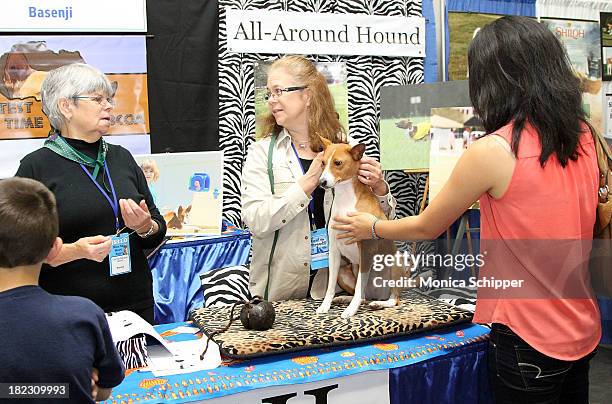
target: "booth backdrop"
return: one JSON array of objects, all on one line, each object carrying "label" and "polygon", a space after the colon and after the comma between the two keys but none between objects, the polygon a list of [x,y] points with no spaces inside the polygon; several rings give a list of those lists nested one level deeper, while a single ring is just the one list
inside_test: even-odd
[{"label": "booth backdrop", "polygon": [[[225,155],[225,174],[224,215],[233,223],[240,223],[240,175],[249,145],[255,140],[254,78],[254,63],[258,61],[273,60],[283,55],[280,48],[278,54],[231,53],[227,50],[225,8],[282,10],[295,12],[346,13],[394,16],[426,16],[426,53],[432,57],[427,58],[427,79],[435,82],[437,66],[430,61],[435,59],[436,49],[432,0],[395,0],[383,1],[363,0],[341,1],[337,0],[319,1],[297,0],[282,2],[267,0],[247,3],[228,0],[219,0],[219,144]],[[344,62],[347,66],[349,95],[348,104],[350,136],[367,145],[367,154],[379,158],[378,146],[380,90],[384,86],[422,83],[425,79],[424,58],[366,56],[307,55],[311,60]],[[398,202],[397,215],[401,217],[418,213],[427,179],[426,174],[406,174],[401,171],[387,172],[387,179]],[[429,243],[418,246],[425,253],[433,252],[433,246]],[[410,246],[405,243],[400,248],[406,249]]]}]

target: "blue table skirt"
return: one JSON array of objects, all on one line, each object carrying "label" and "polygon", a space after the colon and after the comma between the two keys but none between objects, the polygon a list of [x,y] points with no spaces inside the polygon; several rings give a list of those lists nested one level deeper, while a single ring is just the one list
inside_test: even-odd
[{"label": "blue table skirt", "polygon": [[612,298],[608,298],[598,297],[598,303],[600,311],[602,322],[602,337],[600,343],[603,344],[612,344]]},{"label": "blue table skirt", "polygon": [[218,268],[236,265],[243,265],[248,262],[251,241],[249,231],[237,230],[229,234],[207,238],[201,238],[164,245],[149,262],[152,271],[153,283],[153,292],[155,301],[154,314],[156,324],[180,322],[187,320],[189,311],[203,306],[203,296],[201,292],[200,274]]},{"label": "blue table skirt", "polygon": [[[385,370],[389,372],[389,398],[391,404],[416,403],[491,403],[487,371],[488,328],[468,323],[419,333],[411,336],[397,337],[378,342],[311,350],[265,357],[244,361],[232,361],[216,369],[185,374],[156,377],[150,372],[145,370],[130,371],[121,385],[114,389],[108,404],[134,401],[177,404],[207,400],[274,386],[287,386],[333,379],[364,372]],[[194,334],[182,331],[188,323],[156,325],[156,329],[169,343],[194,339]]]},{"label": "blue table skirt", "polygon": [[488,340],[480,343],[465,346],[439,357],[415,364],[389,370],[389,395],[391,404],[412,403],[429,404],[452,403],[469,403],[488,404],[493,402],[488,381],[487,364],[487,350]]}]

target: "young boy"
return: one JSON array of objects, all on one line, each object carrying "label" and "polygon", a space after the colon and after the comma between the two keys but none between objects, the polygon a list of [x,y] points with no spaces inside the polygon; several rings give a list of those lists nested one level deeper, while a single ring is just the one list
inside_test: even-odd
[{"label": "young boy", "polygon": [[[92,403],[108,399],[112,389],[123,381],[124,371],[122,362],[116,351],[105,316],[102,310],[91,301],[80,297],[50,295],[37,285],[42,263],[55,257],[61,249],[62,242],[58,236],[58,219],[54,196],[45,186],[33,180],[22,178],[0,179],[0,383],[6,383],[0,390],[0,401],[7,398],[34,398],[33,393],[42,393],[40,403],[58,402],[65,403]],[[60,394],[65,390],[61,387],[49,387],[49,383],[64,383],[68,400],[62,400],[48,393]],[[35,383],[41,387],[27,389],[23,387],[23,383]]]}]

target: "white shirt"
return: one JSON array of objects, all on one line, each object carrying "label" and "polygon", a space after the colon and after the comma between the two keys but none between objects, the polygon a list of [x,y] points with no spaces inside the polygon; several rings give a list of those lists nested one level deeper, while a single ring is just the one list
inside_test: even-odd
[{"label": "white shirt", "polygon": [[[271,137],[264,138],[251,145],[243,168],[242,179],[242,218],[252,234],[252,261],[250,267],[250,288],[252,295],[263,296],[268,280],[268,262],[275,231],[280,230],[272,262],[268,291],[268,300],[282,300],[306,297],[309,285],[311,252],[310,243],[310,223],[307,210],[311,197],[307,196],[297,181],[303,174],[301,164],[292,147],[290,135],[284,129],[278,136],[273,155],[273,167],[275,194],[272,196],[267,169],[268,153]],[[320,269],[313,283],[311,294],[314,299],[324,297],[327,280],[327,269]],[[395,216],[396,201],[389,193],[379,198],[383,211],[391,218]],[[324,199],[324,210],[327,221],[333,200],[332,191],[326,189]],[[349,144],[356,144],[350,137]]]}]

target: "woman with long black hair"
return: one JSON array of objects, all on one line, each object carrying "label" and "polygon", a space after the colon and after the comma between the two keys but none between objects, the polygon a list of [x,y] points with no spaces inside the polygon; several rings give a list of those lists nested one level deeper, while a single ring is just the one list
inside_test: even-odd
[{"label": "woman with long black hair", "polygon": [[592,128],[587,121],[582,105],[580,82],[573,71],[564,48],[551,31],[533,19],[509,16],[501,18],[480,30],[471,43],[468,56],[470,97],[475,110],[483,121],[487,136],[473,143],[462,156],[444,187],[422,214],[397,220],[379,221],[364,212],[339,218],[333,227],[346,232],[339,236],[349,243],[377,236],[397,240],[434,239],[475,202],[480,201],[481,221],[481,249],[486,261],[479,274],[480,281],[495,279],[524,280],[523,287],[512,290],[479,287],[474,322],[492,324],[489,352],[489,372],[492,389],[497,403],[588,403],[588,364],[601,337],[600,314],[588,281],[587,265],[596,213],[598,185],[598,169]]}]

